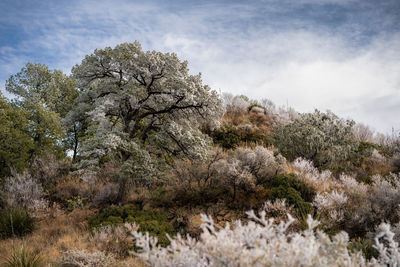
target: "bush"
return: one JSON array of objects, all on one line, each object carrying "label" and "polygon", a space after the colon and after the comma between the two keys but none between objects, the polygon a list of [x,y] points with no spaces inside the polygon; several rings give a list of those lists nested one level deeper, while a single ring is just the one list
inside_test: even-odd
[{"label": "bush", "polygon": [[240,222],[232,223],[231,227],[222,228],[217,226],[209,216],[202,215],[203,223],[201,237],[197,240],[190,237],[184,238],[179,236],[173,240],[171,246],[164,248],[157,247],[154,239],[134,231],[136,242],[141,249],[138,256],[152,266],[168,267],[177,266],[365,266],[367,263],[360,253],[354,253],[348,250],[348,235],[343,232],[336,235],[331,238],[323,232],[317,229],[318,223],[308,215],[307,221],[308,229],[300,232],[287,231],[290,226],[294,221],[290,216],[288,222],[282,222],[278,224],[272,220],[267,220],[263,211],[258,217],[252,212],[247,212],[251,221],[244,223]]},{"label": "bush", "polygon": [[6,239],[10,237],[17,236],[21,237],[32,232],[34,228],[34,218],[30,216],[30,214],[25,209],[18,207],[14,207],[0,210],[0,238]]},{"label": "bush", "polygon": [[44,266],[43,264],[43,260],[40,255],[21,247],[19,250],[14,250],[12,254],[7,258],[6,258],[4,263],[4,267],[37,267]]},{"label": "bush", "polygon": [[97,228],[102,227],[108,225],[116,226],[121,225],[125,223],[135,223],[139,225],[139,231],[144,232],[149,232],[150,235],[158,238],[160,244],[164,246],[168,245],[169,241],[165,234],[172,236],[176,233],[173,226],[168,220],[166,214],[159,212],[149,211],[145,211],[141,210],[136,206],[132,205],[128,205],[123,207],[110,207],[99,213],[90,218],[88,222],[90,227],[94,230]]},{"label": "bush", "polygon": [[282,175],[278,175],[271,181],[270,185],[273,187],[277,187],[281,186],[290,187],[294,189],[299,192],[301,196],[304,201],[311,202],[312,202],[316,194],[316,192],[314,188],[307,184],[294,174],[280,174]]},{"label": "bush", "polygon": [[287,200],[289,204],[293,205],[296,209],[302,213],[307,214],[311,213],[313,209],[312,205],[309,203],[304,201],[302,198],[300,193],[291,187],[287,187],[280,185],[282,186],[272,188],[271,191],[272,198],[273,200],[278,199],[285,199]]},{"label": "bush", "polygon": [[274,132],[274,140],[275,144],[286,158],[290,160],[300,157],[313,161],[314,165],[319,168],[328,169],[339,173],[353,166],[351,161],[357,154],[358,142],[354,140],[352,129],[354,122],[349,120],[346,121],[341,119],[331,112],[323,113],[317,110],[313,113],[302,114],[299,118],[288,124],[275,127]]},{"label": "bush", "polygon": [[229,125],[225,124],[227,125],[222,126],[221,128],[217,129],[211,133],[211,137],[213,138],[214,143],[220,145],[222,148],[227,149],[232,149],[236,147],[240,144],[241,140],[241,137],[239,132],[235,126]]},{"label": "bush", "polygon": [[116,266],[116,260],[110,255],[105,255],[103,252],[97,251],[91,253],[83,250],[73,250],[64,252],[62,259],[62,266],[68,266],[91,267],[100,267],[98,266],[111,267]]},{"label": "bush", "polygon": [[4,186],[5,191],[7,195],[8,204],[12,206],[20,206],[31,209],[36,210],[42,210],[47,208],[47,202],[43,198],[43,189],[40,183],[35,179],[27,172],[21,174],[13,172],[12,176],[7,179]]},{"label": "bush", "polygon": [[269,184],[271,188],[271,196],[273,200],[278,199],[286,199],[290,205],[293,205],[299,212],[303,214],[307,214],[312,213],[313,209],[311,202],[316,194],[315,189],[305,183],[301,180],[294,174],[283,174],[275,177]]}]

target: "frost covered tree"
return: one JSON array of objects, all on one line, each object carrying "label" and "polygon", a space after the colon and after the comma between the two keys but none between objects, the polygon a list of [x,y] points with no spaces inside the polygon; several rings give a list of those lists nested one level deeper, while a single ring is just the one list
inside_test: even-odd
[{"label": "frost covered tree", "polygon": [[153,155],[168,161],[171,157],[183,156],[194,159],[202,159],[207,155],[209,140],[199,129],[204,124],[215,126],[222,115],[222,106],[220,98],[216,91],[203,84],[200,75],[190,75],[186,61],[180,61],[175,54],[152,51],[143,51],[139,42],[119,44],[114,48],[108,47],[104,49],[95,50],[93,54],[87,55],[80,65],[76,65],[72,70],[73,76],[77,80],[80,93],[77,103],[77,108],[71,113],[79,113],[86,114],[89,125],[86,131],[87,138],[83,141],[80,153],[83,158],[82,167],[98,166],[99,161],[107,156],[120,161],[122,165],[122,172],[127,176],[132,176],[137,180],[150,181],[156,167]]},{"label": "frost covered tree", "polygon": [[333,113],[329,111],[325,113],[315,110],[315,112],[302,114],[299,117],[289,124],[277,126],[274,131],[274,136],[275,144],[286,158],[290,160],[300,157],[313,161],[316,167],[330,168],[334,170],[346,168],[352,158],[354,158],[358,147],[358,142],[354,140],[352,129],[354,122],[350,120],[344,120],[340,118]]}]

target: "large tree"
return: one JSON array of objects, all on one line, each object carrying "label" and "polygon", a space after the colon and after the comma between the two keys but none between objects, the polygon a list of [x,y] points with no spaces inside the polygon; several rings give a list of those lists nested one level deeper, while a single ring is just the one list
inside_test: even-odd
[{"label": "large tree", "polygon": [[28,162],[33,145],[33,140],[29,134],[29,123],[27,118],[28,116],[27,112],[11,105],[7,101],[0,92],[0,179],[10,175],[12,169],[13,169],[19,172],[28,166]]},{"label": "large tree", "polygon": [[93,54],[86,56],[80,65],[75,66],[72,71],[81,92],[74,113],[86,115],[90,125],[86,131],[86,139],[81,151],[81,156],[85,159],[84,164],[95,165],[103,158],[112,156],[123,164],[123,171],[129,176],[139,179],[149,180],[154,166],[154,158],[169,159],[180,156],[199,159],[205,157],[209,143],[209,138],[200,132],[200,127],[205,124],[213,125],[217,123],[222,114],[221,101],[218,94],[202,83],[200,74],[190,76],[186,61],[180,61],[176,54],[164,53],[153,51],[143,51],[139,42],[119,44],[114,48],[108,47],[104,49],[95,50]]},{"label": "large tree", "polygon": [[38,64],[28,63],[22,68],[20,72],[10,77],[6,82],[6,90],[14,95],[13,104],[19,108],[25,110],[28,114],[29,126],[29,131],[34,141],[34,148],[31,154],[31,158],[44,153],[55,153],[61,156],[62,152],[61,142],[65,136],[65,131],[61,124],[61,118],[65,117],[72,107],[74,100],[78,96],[74,80],[69,77],[58,70],[50,70],[46,65]]}]

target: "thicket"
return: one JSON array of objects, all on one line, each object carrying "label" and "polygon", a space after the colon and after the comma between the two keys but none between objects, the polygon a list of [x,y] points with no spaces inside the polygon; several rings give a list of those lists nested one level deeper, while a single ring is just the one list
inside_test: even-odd
[{"label": "thicket", "polygon": [[165,246],[169,244],[169,241],[166,235],[175,236],[175,230],[173,226],[169,221],[167,215],[161,212],[151,211],[144,211],[134,205],[129,205],[121,207],[110,207],[88,219],[88,224],[93,231],[97,231],[102,227],[110,225],[111,226],[119,226],[128,223],[134,223],[139,225],[139,231],[144,232],[148,232],[152,236],[157,237],[160,245]]}]

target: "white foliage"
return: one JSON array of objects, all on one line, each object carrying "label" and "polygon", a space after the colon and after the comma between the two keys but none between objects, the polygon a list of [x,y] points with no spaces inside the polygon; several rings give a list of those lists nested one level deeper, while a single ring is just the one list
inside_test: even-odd
[{"label": "white foliage", "polygon": [[287,222],[274,223],[273,219],[266,220],[264,211],[257,216],[251,211],[247,213],[251,221],[245,224],[238,220],[232,225],[228,225],[224,228],[219,228],[210,217],[203,215],[202,233],[199,242],[190,237],[184,238],[180,236],[171,240],[171,244],[167,248],[157,247],[157,240],[149,235],[136,232],[132,233],[136,240],[136,245],[142,249],[137,255],[152,266],[358,266],[368,264],[360,253],[352,253],[347,249],[349,238],[344,231],[331,238],[319,230],[315,230],[319,223],[309,216],[307,220],[308,229],[300,233],[288,232],[288,228],[294,220],[291,216]]},{"label": "white foliage", "polygon": [[4,189],[7,195],[7,200],[9,205],[14,206],[22,206],[31,209],[35,211],[43,211],[48,207],[48,203],[43,198],[43,189],[40,183],[37,182],[29,173],[25,172],[21,174],[13,172],[12,176],[7,179],[4,185]]}]

